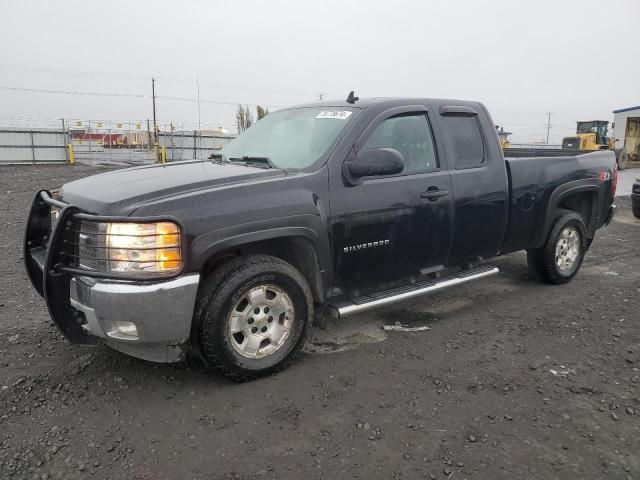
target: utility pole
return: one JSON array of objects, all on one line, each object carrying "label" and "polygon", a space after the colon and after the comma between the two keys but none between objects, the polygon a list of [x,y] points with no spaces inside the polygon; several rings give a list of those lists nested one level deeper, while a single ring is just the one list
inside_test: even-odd
[{"label": "utility pole", "polygon": [[547,128],[546,143],[548,146],[549,142],[549,138],[551,125],[551,118],[552,112],[548,112],[547,114],[548,118],[547,123]]},{"label": "utility pole", "polygon": [[200,95],[199,78],[197,75],[196,79],[197,89],[197,94],[198,114],[198,131],[200,131],[201,127],[201,112]]},{"label": "utility pole", "polygon": [[[196,75],[197,93],[198,116],[198,145],[200,148],[201,144],[201,111],[200,96],[199,77],[197,76]],[[196,152],[194,149],[194,160],[196,157]],[[194,134],[194,146],[195,144],[195,139],[196,139]]]},{"label": "utility pole", "polygon": [[320,92],[318,95],[318,101],[323,101],[323,99],[326,94],[325,92]]},{"label": "utility pole", "polygon": [[153,121],[154,139],[154,143],[157,143],[158,140],[157,135],[157,129],[156,110],[156,106],[155,85],[155,78],[152,78],[152,91],[153,113]]}]

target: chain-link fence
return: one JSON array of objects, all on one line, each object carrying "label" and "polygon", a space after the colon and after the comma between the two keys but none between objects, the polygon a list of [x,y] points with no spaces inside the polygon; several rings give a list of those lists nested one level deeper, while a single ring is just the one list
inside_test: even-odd
[{"label": "chain-link fence", "polygon": [[142,163],[153,161],[153,138],[146,122],[136,121],[121,122],[106,120],[89,120],[71,119],[66,122],[70,145],[73,150],[76,161],[82,163],[125,163],[129,164]]},{"label": "chain-link fence", "polygon": [[209,131],[178,131],[160,132],[158,136],[159,149],[165,148],[163,153],[162,149],[159,154],[160,156],[165,155],[167,161],[208,158],[213,153],[219,150],[230,141],[234,137],[221,132]]}]

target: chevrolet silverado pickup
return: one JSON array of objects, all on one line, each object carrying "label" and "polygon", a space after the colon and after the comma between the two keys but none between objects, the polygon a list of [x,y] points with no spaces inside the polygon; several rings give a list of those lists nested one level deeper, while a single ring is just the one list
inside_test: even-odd
[{"label": "chevrolet silverado pickup", "polygon": [[597,230],[612,219],[618,170],[613,152],[604,151],[555,157],[518,154],[518,158],[505,158],[488,110],[479,102],[435,99],[358,99],[352,95],[345,101],[310,104],[271,112],[209,159],[145,166],[103,173],[66,184],[56,191],[42,190],[35,195],[26,226],[23,256],[32,285],[44,297],[52,320],[72,343],[91,345],[101,342],[130,355],[159,362],[179,361],[188,352],[197,352],[206,364],[239,381],[279,371],[293,360],[308,336],[315,316],[327,314],[340,318],[493,275],[499,270],[486,263],[493,257],[526,250],[530,269],[543,281],[561,285],[576,275]]}]

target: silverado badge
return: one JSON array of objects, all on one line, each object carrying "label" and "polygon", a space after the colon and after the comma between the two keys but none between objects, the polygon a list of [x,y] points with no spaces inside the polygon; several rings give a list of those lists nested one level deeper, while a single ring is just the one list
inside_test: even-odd
[{"label": "silverado badge", "polygon": [[350,246],[343,247],[343,252],[346,253],[353,252],[365,249],[374,248],[376,247],[387,246],[390,244],[390,240],[386,239],[388,240],[384,240],[359,244]]}]

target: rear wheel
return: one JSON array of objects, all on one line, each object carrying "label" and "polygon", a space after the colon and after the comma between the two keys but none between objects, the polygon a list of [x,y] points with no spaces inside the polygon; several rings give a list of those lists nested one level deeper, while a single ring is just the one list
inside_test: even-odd
[{"label": "rear wheel", "polygon": [[638,206],[636,206],[632,207],[633,214],[636,218],[640,218],[640,205]]},{"label": "rear wheel", "polygon": [[528,264],[541,280],[553,284],[561,284],[570,281],[577,273],[582,263],[588,244],[586,237],[586,228],[580,215],[572,211],[564,210],[559,210],[555,218],[554,224],[544,247],[528,251]]},{"label": "rear wheel", "polygon": [[280,259],[263,254],[235,259],[222,266],[209,277],[199,295],[196,316],[200,326],[199,335],[199,346],[205,361],[233,380],[244,381],[277,372],[291,363],[299,352],[307,337],[313,320],[313,302],[310,289],[302,274],[291,265]]}]

